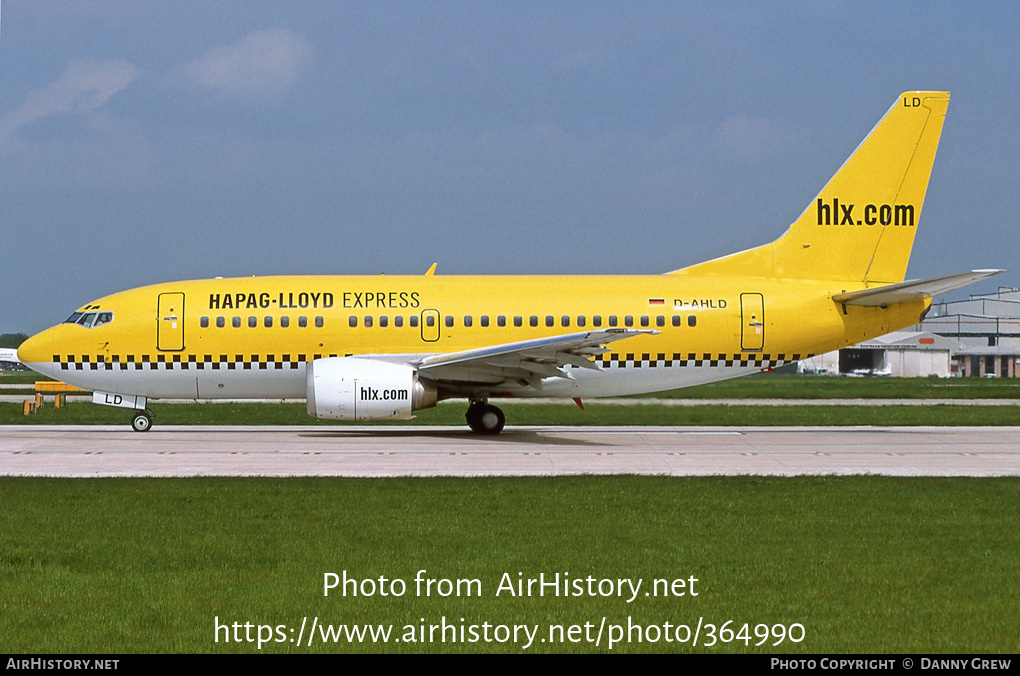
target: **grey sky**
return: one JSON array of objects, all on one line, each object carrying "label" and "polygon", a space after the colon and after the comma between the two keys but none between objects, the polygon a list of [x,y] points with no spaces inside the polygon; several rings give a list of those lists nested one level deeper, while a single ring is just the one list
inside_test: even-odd
[{"label": "grey sky", "polygon": [[770,241],[783,232],[904,89],[949,89],[953,94],[908,277],[936,276],[984,266],[1010,269],[976,291],[1020,283],[1015,241],[1020,90],[1020,4],[804,2],[779,3],[177,2],[6,0],[0,38],[0,217],[5,245],[0,278],[0,332],[42,330],[92,298],[142,284],[221,275],[422,273],[436,260],[439,273],[657,273]]}]

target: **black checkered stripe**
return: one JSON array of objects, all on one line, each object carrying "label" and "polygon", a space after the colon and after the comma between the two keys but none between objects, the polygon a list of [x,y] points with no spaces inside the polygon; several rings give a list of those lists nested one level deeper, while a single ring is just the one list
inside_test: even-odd
[{"label": "black checkered stripe", "polygon": [[663,367],[667,368],[680,367],[742,367],[775,368],[815,355],[785,354],[776,355],[755,353],[749,354],[674,353],[670,355],[659,353],[654,356],[650,353],[611,353],[602,356],[598,363],[605,368],[650,368]]},{"label": "black checkered stripe", "polygon": [[53,364],[59,364],[62,370],[92,371],[139,370],[181,370],[185,371],[228,370],[295,370],[303,367],[310,356],[314,359],[353,355],[323,354],[309,355],[305,354],[225,355],[201,355],[159,354],[157,355],[72,355],[53,355]]}]

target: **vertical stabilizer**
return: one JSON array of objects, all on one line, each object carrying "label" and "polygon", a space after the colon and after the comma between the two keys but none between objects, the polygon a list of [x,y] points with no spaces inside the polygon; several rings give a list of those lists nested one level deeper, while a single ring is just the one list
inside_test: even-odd
[{"label": "vertical stabilizer", "polygon": [[719,274],[848,281],[878,284],[901,282],[904,278],[949,100],[948,92],[904,92],[886,114],[785,234],[773,243],[680,270],[681,274]]}]

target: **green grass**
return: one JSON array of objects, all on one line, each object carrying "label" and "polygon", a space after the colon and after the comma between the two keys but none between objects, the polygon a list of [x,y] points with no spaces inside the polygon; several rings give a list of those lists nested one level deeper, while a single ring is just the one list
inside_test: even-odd
[{"label": "green grass", "polygon": [[[330,623],[427,623],[465,618],[466,623],[582,624],[586,622],[691,623],[802,623],[806,640],[762,649],[730,643],[699,652],[1016,652],[1020,618],[1015,590],[1020,561],[1020,479],[856,478],[677,478],[619,477],[480,479],[0,479],[0,635],[6,652],[256,652],[256,645],[214,642],[214,621],[299,626],[304,616]],[[572,578],[697,578],[698,597],[621,599],[493,596],[502,573],[533,575],[568,572]],[[323,574],[347,572],[355,578],[400,578],[410,585],[403,598],[322,596]],[[262,652],[517,650],[511,645],[340,645],[267,643]],[[417,598],[411,581],[420,568],[437,578],[481,580],[482,598]],[[686,651],[689,645],[621,643],[614,651]],[[531,651],[605,651],[585,644],[538,644]]]},{"label": "green grass", "polygon": [[0,377],[0,385],[20,384],[31,385],[38,381],[49,381],[52,379],[32,371],[4,371]]},{"label": "green grass", "polygon": [[[903,378],[881,377],[863,378],[760,374],[710,384],[635,396],[643,398],[686,398],[699,399],[782,398],[805,399],[828,398],[898,399],[965,399],[980,398],[1003,399],[1020,399],[1020,379],[950,378]],[[32,372],[6,372],[0,379],[0,385],[26,385],[25,393],[31,391],[33,383],[51,379]]]},{"label": "green grass", "polygon": [[[583,412],[571,403],[528,404],[500,403],[509,425],[576,425],[583,426],[628,425],[782,426],[791,425],[821,426],[846,425],[908,426],[919,425],[954,426],[1020,426],[1020,406],[967,406],[945,405],[919,406],[762,406],[720,405],[672,406],[655,404],[619,405],[588,402]],[[307,416],[304,403],[198,403],[194,404],[153,404],[155,426],[168,425],[342,425],[351,423],[318,420]],[[129,410],[95,405],[88,402],[72,402],[59,410],[47,404],[36,415],[24,416],[21,404],[0,403],[0,424],[13,425],[57,424],[94,424],[127,425],[131,414]],[[465,404],[449,403],[416,412],[416,419],[409,422],[379,422],[380,425],[464,425]]]},{"label": "green grass", "polygon": [[819,399],[833,398],[892,399],[969,399],[973,398],[1020,399],[1020,379],[948,378],[903,378],[879,377],[863,378],[761,374],[699,386],[646,395],[661,398],[694,398],[699,399],[770,398]]}]

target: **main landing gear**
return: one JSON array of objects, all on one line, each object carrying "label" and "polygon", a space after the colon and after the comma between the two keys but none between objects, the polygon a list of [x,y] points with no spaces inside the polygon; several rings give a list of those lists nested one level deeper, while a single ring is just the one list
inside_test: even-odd
[{"label": "main landing gear", "polygon": [[136,411],[131,423],[132,429],[137,432],[145,432],[150,430],[152,426],[153,415],[151,411],[147,409],[139,411]]},{"label": "main landing gear", "polygon": [[505,415],[499,408],[484,401],[472,402],[466,414],[467,423],[473,432],[480,434],[495,435],[503,430],[505,423]]}]

